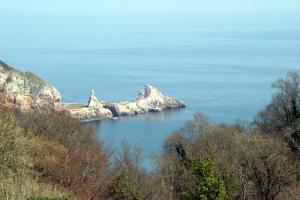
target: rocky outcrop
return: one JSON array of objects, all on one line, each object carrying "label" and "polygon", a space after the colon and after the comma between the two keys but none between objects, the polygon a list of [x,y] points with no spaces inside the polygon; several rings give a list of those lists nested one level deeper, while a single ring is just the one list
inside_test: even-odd
[{"label": "rocky outcrop", "polygon": [[135,100],[130,102],[111,103],[103,102],[99,102],[94,91],[92,91],[87,105],[81,104],[70,104],[66,106],[72,116],[81,119],[82,121],[86,121],[103,119],[107,119],[130,115],[134,115],[142,113],[151,112],[160,112],[166,109],[173,108],[181,108],[186,106],[183,103],[171,97],[165,96],[155,87],[150,85],[146,85],[144,89],[140,92]]},{"label": "rocky outcrop", "polygon": [[37,76],[30,72],[22,72],[15,69],[0,61],[0,105],[4,106],[18,109],[22,111],[26,111],[35,110],[49,112],[58,111],[62,110],[60,93],[52,86],[48,84]]},{"label": "rocky outcrop", "polygon": [[104,108],[101,102],[98,101],[96,95],[94,91],[92,91],[87,105],[78,106],[78,103],[76,107],[74,103],[72,108],[72,104],[66,104],[65,107],[71,115],[72,116],[81,120],[82,121],[91,121],[95,120],[108,119],[113,118],[113,116],[112,112],[108,109]]},{"label": "rocky outcrop", "polygon": [[149,112],[160,112],[166,109],[173,108],[181,108],[186,106],[181,102],[172,97],[165,96],[155,87],[147,84],[144,89],[140,92],[134,101],[115,103],[110,103],[99,101],[98,100],[94,91],[92,91],[89,99],[88,104],[64,104],[62,107],[60,93],[52,86],[47,83],[37,76],[30,72],[22,72],[15,69],[0,61],[0,105],[17,109],[24,111],[54,112],[59,111],[63,111],[69,113],[70,115],[83,121],[107,119],[128,115],[134,115]]},{"label": "rocky outcrop", "polygon": [[109,109],[113,114],[115,116],[133,115],[142,113],[151,112],[160,112],[167,109],[172,108],[181,108],[186,106],[181,102],[171,97],[165,96],[155,87],[150,85],[146,85],[144,89],[140,92],[135,100],[135,101],[130,102],[126,102],[114,103],[106,105],[105,107]]},{"label": "rocky outcrop", "polygon": [[141,91],[135,101],[138,107],[142,109],[147,112],[158,111],[160,111],[171,108],[181,108],[186,106],[183,103],[172,97],[165,96],[155,87],[150,85],[146,85],[143,91]]},{"label": "rocky outcrop", "polygon": [[103,108],[103,105],[99,102],[97,98],[94,90],[92,90],[91,93],[88,103],[88,107],[91,108],[99,108],[99,107]]},{"label": "rocky outcrop", "polygon": [[105,108],[109,109],[113,114],[116,117],[130,115],[134,115],[142,113],[145,113],[145,111],[138,107],[136,103],[137,102],[121,102],[119,103],[112,103],[105,105]]}]

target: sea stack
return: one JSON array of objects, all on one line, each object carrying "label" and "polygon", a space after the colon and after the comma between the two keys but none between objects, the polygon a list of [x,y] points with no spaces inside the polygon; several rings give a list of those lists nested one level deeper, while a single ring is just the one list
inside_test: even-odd
[{"label": "sea stack", "polygon": [[107,104],[105,107],[109,109],[113,114],[115,117],[127,115],[132,115],[149,112],[161,112],[164,110],[171,108],[182,108],[186,106],[181,102],[172,97],[164,96],[161,91],[159,91],[156,87],[147,84],[144,89],[140,92],[139,93],[135,100],[130,102],[124,102]]},{"label": "sea stack", "polygon": [[157,111],[161,111],[170,108],[181,108],[186,106],[183,103],[172,97],[166,96],[162,94],[162,92],[155,87],[151,85],[146,85],[144,89],[139,93],[135,101],[138,107],[146,111],[147,112]]},{"label": "sea stack", "polygon": [[30,72],[22,72],[15,69],[0,61],[0,105],[20,110],[21,111],[56,112],[64,112],[69,113],[72,117],[80,119],[82,121],[87,121],[107,119],[115,119],[121,116],[133,115],[150,112],[161,112],[170,108],[181,108],[186,106],[183,103],[172,97],[163,95],[162,92],[152,85],[146,85],[142,91],[138,93],[138,94],[134,101],[114,103],[99,101],[94,90],[91,91],[88,102],[83,104],[77,103],[66,104],[62,105],[60,93],[53,87],[37,76]]},{"label": "sea stack", "polygon": [[94,90],[92,90],[91,93],[88,103],[88,107],[91,108],[96,108],[100,106],[100,107],[104,107],[102,105],[98,100],[96,96],[96,94]]},{"label": "sea stack", "polygon": [[112,112],[108,109],[103,107],[102,103],[97,100],[96,94],[94,90],[92,90],[90,95],[89,100],[87,105],[74,104],[70,104],[65,106],[68,111],[71,115],[72,116],[79,119],[83,121],[93,121],[98,120],[114,118]]}]

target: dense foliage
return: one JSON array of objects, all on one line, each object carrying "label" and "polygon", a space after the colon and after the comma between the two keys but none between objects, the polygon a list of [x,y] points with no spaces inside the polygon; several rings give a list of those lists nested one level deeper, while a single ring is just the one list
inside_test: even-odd
[{"label": "dense foliage", "polygon": [[163,151],[155,157],[157,168],[150,173],[141,168],[140,163],[142,158],[141,149],[124,143],[120,152],[104,149],[100,140],[96,138],[94,131],[89,127],[70,117],[59,113],[47,115],[36,113],[22,113],[2,108],[0,114],[0,199],[46,200],[81,199],[165,200],[226,200],[251,200],[300,199],[299,168],[300,164],[300,74],[291,71],[287,76],[274,82],[273,87],[277,90],[270,104],[258,114],[254,122],[250,125],[239,122],[233,125],[212,123],[206,117],[199,113],[180,130],[173,133],[165,140]]},{"label": "dense foliage", "polygon": [[69,200],[70,198],[66,196],[60,197],[49,197],[38,196],[34,197],[31,197],[26,200]]}]

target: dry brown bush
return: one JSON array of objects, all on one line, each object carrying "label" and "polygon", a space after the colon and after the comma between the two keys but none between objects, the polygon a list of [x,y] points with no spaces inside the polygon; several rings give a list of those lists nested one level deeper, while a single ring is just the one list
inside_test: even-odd
[{"label": "dry brown bush", "polygon": [[0,112],[0,199],[5,199],[10,200],[21,199],[19,200],[25,199],[31,196],[39,195],[58,196],[64,195],[59,192],[52,186],[48,184],[39,183],[35,177],[36,175],[32,169],[34,164],[33,159],[33,153],[35,149],[33,144],[34,138],[30,131],[24,129],[19,125],[19,121],[17,120],[13,111],[5,109],[1,109]]}]

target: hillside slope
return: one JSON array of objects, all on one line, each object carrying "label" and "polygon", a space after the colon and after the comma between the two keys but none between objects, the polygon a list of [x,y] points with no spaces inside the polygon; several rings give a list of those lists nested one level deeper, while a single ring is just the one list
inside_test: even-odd
[{"label": "hillside slope", "polygon": [[11,67],[6,64],[0,60],[0,104],[7,107],[16,108],[25,111],[36,110],[49,112],[62,110],[60,93],[56,89],[34,74],[30,72],[22,72]]}]

